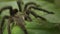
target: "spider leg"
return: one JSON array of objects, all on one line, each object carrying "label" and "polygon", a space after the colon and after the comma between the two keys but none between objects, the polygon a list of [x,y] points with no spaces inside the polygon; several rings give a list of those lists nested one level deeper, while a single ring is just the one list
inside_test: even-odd
[{"label": "spider leg", "polygon": [[15,16],[15,18],[14,18],[18,26],[23,30],[25,34],[29,34],[28,33],[26,29],[24,24],[24,20],[21,16],[19,17]]},{"label": "spider leg", "polygon": [[21,24],[19,25],[24,32],[25,34],[29,34],[28,33],[24,24]]},{"label": "spider leg", "polygon": [[12,25],[11,24],[11,28],[12,30],[15,24],[13,18],[11,18],[10,21]]},{"label": "spider leg", "polygon": [[24,11],[25,11],[31,7],[34,6],[38,7],[40,5],[35,4],[37,3],[31,2],[27,2],[29,3],[26,3],[24,7]]},{"label": "spider leg", "polygon": [[10,6],[6,6],[0,9],[0,15],[3,11],[4,10],[9,9],[11,13],[12,11],[12,7]]},{"label": "spider leg", "polygon": [[32,8],[45,12],[49,14],[54,14],[54,12],[50,12],[44,9],[36,7],[29,7]]},{"label": "spider leg", "polygon": [[1,23],[1,29],[0,27],[1,33],[2,34],[3,34],[3,26],[6,18],[7,19],[10,17],[8,16],[4,16]]},{"label": "spider leg", "polygon": [[30,13],[36,18],[40,18],[45,21],[48,21],[46,19],[38,15],[34,12],[30,10]]},{"label": "spider leg", "polygon": [[25,15],[25,20],[29,21],[33,21],[32,20],[28,14]]},{"label": "spider leg", "polygon": [[18,12],[17,9],[13,9],[12,6],[6,6],[0,9],[0,15],[3,11],[4,10],[9,9],[10,12],[9,12],[11,16],[13,16]]},{"label": "spider leg", "polygon": [[28,2],[30,3],[25,4],[24,11],[32,8],[38,10],[45,12],[49,14],[54,14],[54,12],[50,12],[44,9],[38,7],[40,6],[38,5],[37,4],[33,2]]},{"label": "spider leg", "polygon": [[15,24],[16,23],[12,23],[11,29],[13,29],[13,28]]},{"label": "spider leg", "polygon": [[11,29],[10,25],[12,21],[10,20],[13,18],[9,17],[7,26],[8,32],[8,34],[11,34],[11,30],[10,27]]},{"label": "spider leg", "polygon": [[20,13],[22,11],[22,7],[23,1],[22,0],[18,0],[17,3],[17,4],[19,8]]}]

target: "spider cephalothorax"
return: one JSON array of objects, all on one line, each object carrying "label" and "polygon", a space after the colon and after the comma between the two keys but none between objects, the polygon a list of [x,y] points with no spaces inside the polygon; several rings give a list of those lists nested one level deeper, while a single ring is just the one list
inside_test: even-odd
[{"label": "spider cephalothorax", "polygon": [[20,0],[18,0],[17,3],[17,4],[19,8],[19,10],[17,9],[13,9],[12,6],[6,6],[0,9],[0,14],[1,14],[3,10],[9,9],[10,13],[9,11],[10,15],[11,16],[4,16],[2,19],[0,30],[1,34],[3,34],[3,27],[5,19],[8,19],[8,25],[7,23],[8,28],[7,26],[8,32],[8,34],[11,34],[10,26],[11,22],[14,23],[12,22],[16,22],[16,23],[20,28],[21,26],[21,28],[24,32],[25,34],[29,34],[28,33],[25,27],[24,22],[26,20],[32,21],[31,17],[28,15],[31,14],[36,18],[41,18],[41,19],[46,21],[46,19],[38,15],[30,9],[32,8],[33,9],[40,10],[49,14],[55,14],[52,12],[48,12],[48,11],[38,7],[40,6],[38,5],[37,4],[33,2],[29,2],[26,4],[25,5],[22,9],[23,2]]}]

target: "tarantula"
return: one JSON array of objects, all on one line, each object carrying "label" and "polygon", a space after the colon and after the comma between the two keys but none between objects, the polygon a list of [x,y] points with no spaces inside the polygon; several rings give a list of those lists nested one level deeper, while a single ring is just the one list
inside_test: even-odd
[{"label": "tarantula", "polygon": [[49,14],[55,14],[53,12],[49,12],[46,10],[38,7],[40,6],[38,5],[37,4],[33,2],[29,2],[24,5],[24,7],[22,7],[23,3],[21,0],[18,0],[17,3],[17,4],[19,8],[19,10],[17,9],[13,9],[12,6],[6,6],[0,9],[0,14],[4,11],[2,10],[6,10],[9,9],[10,13],[9,11],[10,15],[10,16],[5,15],[2,19],[0,30],[0,33],[3,34],[3,28],[5,20],[6,19],[8,19],[8,25],[7,23],[8,28],[7,26],[8,32],[8,34],[11,34],[11,30],[10,27],[11,29],[10,25],[11,23],[16,22],[16,26],[17,24],[20,28],[21,26],[21,28],[24,32],[25,34],[29,34],[28,33],[24,24],[24,21],[27,20],[32,21],[31,17],[28,15],[32,14],[35,18],[40,18],[45,21],[46,21],[46,19],[38,15],[30,9],[34,9],[39,10],[45,12]]}]

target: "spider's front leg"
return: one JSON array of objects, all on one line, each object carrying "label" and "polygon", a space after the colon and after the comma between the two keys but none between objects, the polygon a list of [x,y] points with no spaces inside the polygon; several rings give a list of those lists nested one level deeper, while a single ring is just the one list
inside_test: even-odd
[{"label": "spider's front leg", "polygon": [[17,4],[20,12],[22,12],[22,8],[23,10],[22,5],[24,4],[22,0],[17,0]]},{"label": "spider's front leg", "polygon": [[40,6],[33,2],[29,2],[25,5],[24,10],[32,9],[31,8],[38,10],[45,12],[49,14],[54,14],[54,12],[50,12],[44,9],[38,7]]},{"label": "spider's front leg", "polygon": [[9,9],[10,13],[13,12],[12,6],[6,6],[0,9],[0,14],[5,10]]},{"label": "spider's front leg", "polygon": [[45,12],[49,14],[54,14],[54,12],[50,12],[44,9],[36,7],[30,7],[35,9],[38,10]]},{"label": "spider's front leg", "polygon": [[1,34],[3,34],[3,30],[4,30],[3,26],[4,26],[5,19],[8,19],[10,17],[8,16],[4,16],[2,19],[0,30]]},{"label": "spider's front leg", "polygon": [[[53,12],[49,12],[46,10],[38,7],[40,6],[38,5],[37,4],[33,2],[30,2],[26,4],[24,8],[24,12],[25,10],[27,15],[31,14],[30,13],[37,18],[41,18],[42,20],[46,21],[46,19],[36,14],[35,12],[31,11],[31,8],[38,10],[45,12],[49,14],[55,14]],[[27,9],[29,11],[26,11]]]}]

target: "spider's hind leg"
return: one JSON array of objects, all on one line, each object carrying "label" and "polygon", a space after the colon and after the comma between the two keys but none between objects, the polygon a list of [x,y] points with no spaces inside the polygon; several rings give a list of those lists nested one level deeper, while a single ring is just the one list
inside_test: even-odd
[{"label": "spider's hind leg", "polygon": [[4,16],[2,20],[0,30],[1,30],[1,34],[3,34],[3,30],[4,30],[3,26],[4,26],[5,19],[8,19],[10,17],[8,16]]},{"label": "spider's hind leg", "polygon": [[10,23],[11,25],[11,18],[9,17],[7,26],[8,32],[8,34],[11,34]]}]

